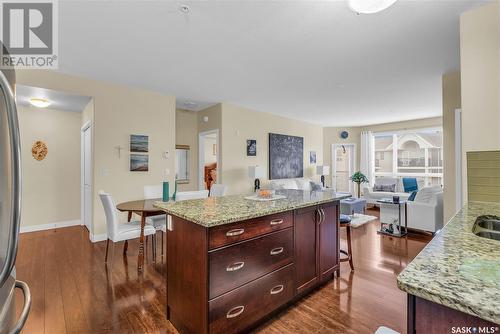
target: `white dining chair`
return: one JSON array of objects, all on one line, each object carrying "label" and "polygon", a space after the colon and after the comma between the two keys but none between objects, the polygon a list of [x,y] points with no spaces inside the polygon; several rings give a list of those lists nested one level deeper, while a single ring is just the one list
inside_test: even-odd
[{"label": "white dining chair", "polygon": [[[164,238],[163,233],[166,233],[166,224],[167,214],[162,214],[160,215],[151,216],[146,218],[146,222],[154,226],[156,231],[160,231],[161,235],[161,254],[164,255]],[[152,185],[150,186],[144,186],[144,199],[161,199],[163,196],[163,185]]]},{"label": "white dining chair", "polygon": [[[120,223],[115,203],[111,195],[101,190],[99,194],[105,212],[107,231],[107,237],[105,259],[107,263],[109,243],[110,239],[114,243],[122,241],[125,241],[124,252],[125,253],[128,244],[128,240],[139,238],[141,233],[141,221],[133,221],[125,223]],[[144,236],[154,235],[156,231],[152,225],[146,223],[144,230]]]},{"label": "white dining chair", "polygon": [[212,197],[220,197],[225,196],[225,195],[227,191],[227,185],[219,184],[215,184],[211,185],[209,196]]},{"label": "white dining chair", "polygon": [[207,190],[201,190],[199,191],[193,191],[177,192],[176,194],[175,201],[180,201],[196,199],[203,199],[208,198],[209,191]]}]

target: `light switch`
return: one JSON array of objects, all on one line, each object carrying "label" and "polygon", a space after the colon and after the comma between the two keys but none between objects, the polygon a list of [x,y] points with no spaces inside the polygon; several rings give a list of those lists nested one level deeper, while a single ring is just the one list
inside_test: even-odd
[{"label": "light switch", "polygon": [[109,175],[109,170],[106,168],[102,168],[101,171],[101,173],[100,173],[102,177],[105,177]]},{"label": "light switch", "polygon": [[163,154],[163,155],[165,159],[169,159],[170,157],[170,152],[169,151],[165,151]]},{"label": "light switch", "polygon": [[165,169],[165,175],[168,176],[170,175],[170,169],[166,168],[168,169]]}]

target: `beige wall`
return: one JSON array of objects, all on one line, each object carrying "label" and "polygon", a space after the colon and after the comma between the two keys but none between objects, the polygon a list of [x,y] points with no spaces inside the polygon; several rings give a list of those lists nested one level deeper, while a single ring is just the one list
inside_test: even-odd
[{"label": "beige wall", "polygon": [[467,172],[465,154],[469,151],[500,150],[500,20],[500,1],[498,0],[493,3],[465,13],[460,17],[460,34],[461,80],[462,90],[461,94],[462,112],[462,146],[463,186],[464,202],[467,198]]},{"label": "beige wall", "polygon": [[[352,143],[356,144],[356,164],[355,169],[359,170],[360,161],[361,143],[361,131],[367,131],[378,132],[395,131],[424,128],[437,127],[442,126],[442,117],[436,117],[434,118],[430,118],[397,122],[358,127],[345,127],[341,128],[337,127],[327,127],[323,128],[323,155],[325,164],[331,166],[332,162],[331,147],[332,144],[339,144]],[[347,131],[349,132],[349,137],[345,140],[340,138],[340,132]],[[331,177],[329,177],[326,184],[331,185]]]},{"label": "beige wall", "polygon": [[[248,167],[252,165],[264,166],[267,172],[269,163],[268,158],[268,136],[270,132],[304,137],[304,177],[318,179],[314,170],[315,165],[309,164],[309,151],[317,151],[317,164],[321,164],[323,155],[322,147],[323,139],[321,126],[311,124],[245,108],[226,103],[222,103],[222,145],[221,149],[222,157],[222,183],[227,184],[229,194],[247,193],[253,191],[253,181],[248,176]],[[257,156],[249,158],[246,154],[246,139],[255,139],[257,143]]]},{"label": "beige wall", "polygon": [[[167,180],[173,184],[175,173],[175,97],[138,89],[57,73],[53,71],[31,70],[24,70],[17,73],[17,82],[20,84],[51,89],[94,97],[94,122],[93,126],[94,136],[94,151],[93,224],[92,231],[94,235],[102,236],[106,232],[104,211],[97,194],[99,190],[104,190],[112,194],[117,202],[132,200],[143,197],[143,185],[158,184],[165,178],[167,168],[170,172]],[[130,134],[140,134],[149,135],[149,172],[129,172],[129,138]],[[118,157],[116,146],[124,147],[121,158]],[[165,159],[162,154],[165,150],[170,152],[170,159]]]},{"label": "beige wall", "polygon": [[190,148],[188,156],[189,172],[189,183],[185,184],[178,184],[178,191],[192,191],[198,189],[198,116],[196,112],[188,111],[186,110],[176,109],[176,145],[188,145]]},{"label": "beige wall", "polygon": [[458,209],[456,206],[456,184],[455,143],[455,110],[461,108],[461,96],[460,73],[456,72],[443,75],[442,83],[443,109],[443,154],[444,164],[443,168],[444,174],[444,196],[443,200],[444,204],[444,221],[446,222],[453,217]]},{"label": "beige wall", "polygon": [[[81,113],[31,107],[18,106],[22,154],[22,175],[23,179],[22,190],[22,212],[21,227],[25,229],[33,226],[72,221],[77,221],[81,220],[80,201],[80,141]],[[31,150],[33,143],[39,140],[45,142],[48,147],[48,154],[44,160],[38,161],[32,157]]]}]

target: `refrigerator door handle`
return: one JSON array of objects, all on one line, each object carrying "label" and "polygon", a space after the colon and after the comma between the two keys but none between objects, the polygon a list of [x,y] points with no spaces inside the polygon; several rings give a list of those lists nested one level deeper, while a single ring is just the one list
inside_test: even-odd
[{"label": "refrigerator door handle", "polygon": [[11,334],[16,334],[20,333],[24,326],[28,317],[31,306],[31,294],[28,286],[25,282],[21,281],[16,281],[15,283],[15,287],[21,289],[23,293],[24,297],[24,306],[20,316],[20,318],[18,322],[15,327],[14,327],[10,333]]},{"label": "refrigerator door handle", "polygon": [[18,243],[18,238],[20,227],[21,195],[21,155],[19,129],[16,104],[13,92],[9,83],[3,72],[0,71],[0,89],[3,93],[6,106],[11,148],[12,187],[12,199],[11,208],[12,206],[10,237],[9,244],[5,260],[4,267],[0,269],[0,286],[2,286],[8,278],[14,266],[17,253]]}]

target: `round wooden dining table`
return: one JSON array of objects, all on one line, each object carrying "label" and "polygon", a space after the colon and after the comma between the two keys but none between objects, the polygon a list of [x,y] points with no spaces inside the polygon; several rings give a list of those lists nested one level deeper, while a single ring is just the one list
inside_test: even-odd
[{"label": "round wooden dining table", "polygon": [[157,199],[138,200],[134,201],[124,202],[117,205],[117,209],[122,212],[128,212],[128,221],[130,222],[133,212],[141,217],[141,230],[139,243],[138,266],[138,270],[141,271],[143,270],[144,262],[144,229],[147,217],[164,214],[166,213],[162,210],[154,207],[154,203],[163,201],[159,198]]}]

